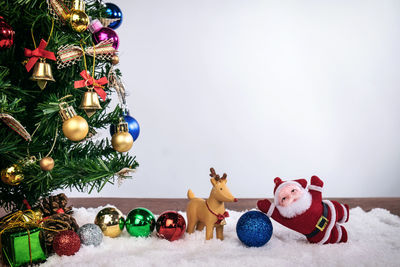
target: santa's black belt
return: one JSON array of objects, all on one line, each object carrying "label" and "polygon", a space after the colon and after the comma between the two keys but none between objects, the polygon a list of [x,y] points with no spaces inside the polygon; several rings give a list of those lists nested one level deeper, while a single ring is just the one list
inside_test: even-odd
[{"label": "santa's black belt", "polygon": [[316,225],[314,230],[310,233],[305,235],[307,238],[311,238],[318,234],[320,232],[324,231],[325,228],[328,224],[329,220],[327,219],[328,215],[328,209],[329,209],[328,205],[323,202],[322,201],[323,207],[323,214],[318,221]]}]

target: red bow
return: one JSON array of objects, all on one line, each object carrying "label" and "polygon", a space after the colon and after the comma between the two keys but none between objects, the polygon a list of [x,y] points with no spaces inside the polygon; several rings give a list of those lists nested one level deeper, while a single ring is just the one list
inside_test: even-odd
[{"label": "red bow", "polygon": [[23,199],[23,202],[27,209],[31,209],[31,207],[29,203],[26,199]]},{"label": "red bow", "polygon": [[217,221],[215,224],[219,224],[227,217],[229,217],[229,213],[226,211],[225,210],[224,214],[220,214],[216,215],[218,220]]},{"label": "red bow", "polygon": [[24,56],[31,57],[25,66],[28,72],[30,71],[35,64],[39,58],[45,58],[50,59],[55,61],[57,59],[56,58],[53,52],[45,50],[46,45],[47,47],[47,43],[46,41],[42,39],[40,42],[39,46],[34,50],[33,51],[29,49],[25,48],[24,54],[26,55]]},{"label": "red bow", "polygon": [[77,88],[92,86],[99,96],[104,100],[106,100],[106,92],[102,89],[102,85],[109,83],[106,77],[99,78],[101,79],[96,80],[88,74],[86,70],[83,70],[80,74],[83,78],[84,80],[75,81],[74,83],[74,87]]}]

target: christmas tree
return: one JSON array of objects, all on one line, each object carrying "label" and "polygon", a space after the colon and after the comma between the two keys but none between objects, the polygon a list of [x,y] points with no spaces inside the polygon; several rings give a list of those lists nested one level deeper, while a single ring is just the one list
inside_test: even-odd
[{"label": "christmas tree", "polygon": [[[127,115],[124,87],[120,80],[121,74],[116,65],[118,61],[117,49],[119,43],[118,36],[109,28],[103,28],[98,19],[104,24],[113,23],[118,20],[107,19],[106,8],[100,1],[24,0],[6,0],[0,2],[0,26],[3,33],[0,37],[0,164],[2,182],[0,182],[0,206],[7,209],[21,209],[26,201],[33,205],[42,197],[48,196],[52,191],[59,189],[75,189],[82,192],[100,191],[107,183],[112,183],[119,177],[126,177],[127,173],[138,166],[134,157],[117,151],[126,151],[137,136],[126,136],[127,129],[123,117]],[[97,131],[102,128],[107,128],[117,124],[111,143],[110,138],[95,140]],[[112,112],[105,112],[113,93],[119,97],[120,103]],[[103,39],[96,38],[95,33],[100,30],[108,32]],[[8,29],[9,35],[5,34]]]}]

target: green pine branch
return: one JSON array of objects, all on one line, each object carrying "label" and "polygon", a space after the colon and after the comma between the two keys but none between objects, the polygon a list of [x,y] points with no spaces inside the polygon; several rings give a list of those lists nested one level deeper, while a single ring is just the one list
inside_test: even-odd
[{"label": "green pine branch", "polygon": [[[61,69],[57,68],[56,61],[46,60],[51,66],[55,82],[48,82],[46,88],[42,91],[31,78],[32,71],[28,73],[24,65],[27,59],[24,54],[25,47],[33,51],[34,45],[31,35],[31,28],[37,46],[42,38],[47,41],[52,27],[52,16],[48,13],[46,0],[5,0],[0,2],[1,16],[14,28],[15,34],[14,44],[11,48],[0,51],[0,111],[11,115],[21,123],[32,136],[31,142],[26,141],[3,122],[0,122],[0,170],[15,164],[21,165],[24,176],[24,180],[18,186],[13,186],[0,182],[0,206],[9,209],[20,208],[24,199],[33,204],[41,197],[49,195],[53,191],[59,189],[75,189],[82,192],[100,191],[106,184],[115,182],[117,172],[124,168],[136,169],[138,165],[134,157],[114,151],[108,138],[100,141],[93,141],[91,136],[81,142],[72,142],[63,135],[62,128],[63,123],[59,114],[59,108],[60,98],[71,95],[66,101],[75,108],[77,114],[86,119],[89,125],[89,131],[93,136],[100,129],[109,128],[111,123],[117,123],[123,112],[119,106],[108,112],[111,97],[116,97],[114,90],[106,86],[107,101],[100,101],[101,109],[90,118],[78,107],[86,88],[74,89],[74,81],[83,79],[79,74],[85,67],[83,58],[74,65]],[[92,46],[92,34],[88,31],[81,33],[76,33],[67,25],[55,21],[53,32],[47,46],[46,50],[56,53],[59,47],[70,44],[87,47]],[[86,61],[87,69],[92,76],[97,79],[107,76],[112,66],[110,62],[104,61],[87,56]],[[37,161],[33,164],[27,164],[27,157],[34,156],[38,159],[47,155],[53,145],[56,136],[56,142],[50,155],[55,161],[55,168],[49,172],[41,170]],[[104,15],[105,11],[98,1],[88,0],[86,4],[86,13],[94,19]],[[120,77],[122,73],[115,68],[116,75]],[[95,70],[92,74],[93,60],[95,63]]]}]

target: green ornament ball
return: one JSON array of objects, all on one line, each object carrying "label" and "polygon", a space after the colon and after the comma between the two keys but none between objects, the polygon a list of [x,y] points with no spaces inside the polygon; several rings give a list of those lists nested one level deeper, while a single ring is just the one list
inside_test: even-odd
[{"label": "green ornament ball", "polygon": [[135,237],[147,237],[151,234],[155,227],[155,218],[151,211],[147,209],[143,208],[135,208],[128,213],[125,224],[127,230],[129,234]]}]

